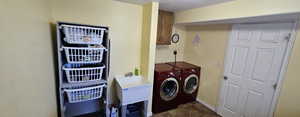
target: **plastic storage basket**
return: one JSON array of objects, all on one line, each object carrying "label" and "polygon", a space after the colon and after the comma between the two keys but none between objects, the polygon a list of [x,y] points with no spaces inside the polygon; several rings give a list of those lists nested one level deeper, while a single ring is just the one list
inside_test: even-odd
[{"label": "plastic storage basket", "polygon": [[67,93],[67,96],[69,100],[70,103],[74,103],[86,101],[91,100],[97,99],[102,97],[103,88],[107,85],[99,85],[97,86],[87,87],[83,88],[73,89],[67,89],[63,90]]},{"label": "plastic storage basket", "polygon": [[102,60],[104,51],[106,51],[106,48],[102,47],[93,48],[81,47],[63,47],[66,55],[67,61],[69,63],[73,63],[78,64],[85,63],[89,64],[90,63],[100,63]]},{"label": "plastic storage basket", "polygon": [[102,44],[104,33],[106,29],[104,28],[99,28],[84,26],[66,25],[61,25],[64,31],[65,35],[65,36],[64,40],[69,43],[72,44]]},{"label": "plastic storage basket", "polygon": [[62,68],[65,72],[66,73],[67,81],[70,83],[80,83],[84,82],[99,81],[102,79],[103,70],[105,67],[106,66],[94,67],[81,67],[81,65],[77,64],[67,64]]}]

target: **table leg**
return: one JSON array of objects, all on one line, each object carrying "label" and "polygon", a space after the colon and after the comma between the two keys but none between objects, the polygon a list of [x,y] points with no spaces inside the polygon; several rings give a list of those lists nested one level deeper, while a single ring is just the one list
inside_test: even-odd
[{"label": "table leg", "polygon": [[122,105],[121,110],[121,117],[126,117],[126,115],[127,105]]},{"label": "table leg", "polygon": [[144,107],[143,112],[144,110],[143,114],[144,112],[144,117],[147,117],[148,105],[148,101],[144,101]]}]

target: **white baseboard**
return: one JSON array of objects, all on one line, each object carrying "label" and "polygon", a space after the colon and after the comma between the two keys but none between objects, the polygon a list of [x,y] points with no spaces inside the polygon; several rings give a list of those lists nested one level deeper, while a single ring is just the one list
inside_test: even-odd
[{"label": "white baseboard", "polygon": [[196,99],[196,101],[202,104],[213,111],[216,112],[216,108],[212,106],[209,104],[208,104],[205,102],[199,99]]},{"label": "white baseboard", "polygon": [[151,117],[153,113],[152,112],[148,112],[147,115],[147,117]]}]

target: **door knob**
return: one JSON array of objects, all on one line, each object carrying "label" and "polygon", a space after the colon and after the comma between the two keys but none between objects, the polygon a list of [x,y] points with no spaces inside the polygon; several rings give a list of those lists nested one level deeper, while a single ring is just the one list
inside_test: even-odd
[{"label": "door knob", "polygon": [[224,76],[224,80],[227,80],[229,78],[226,76]]}]

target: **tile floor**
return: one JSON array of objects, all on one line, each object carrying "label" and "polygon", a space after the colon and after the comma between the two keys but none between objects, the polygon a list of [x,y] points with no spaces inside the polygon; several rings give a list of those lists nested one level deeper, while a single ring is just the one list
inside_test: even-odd
[{"label": "tile floor", "polygon": [[214,112],[203,105],[197,102],[191,102],[193,103],[183,104],[185,105],[180,105],[178,108],[168,111],[153,115],[152,117],[221,117]]}]

